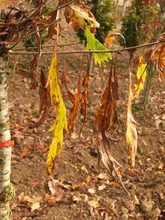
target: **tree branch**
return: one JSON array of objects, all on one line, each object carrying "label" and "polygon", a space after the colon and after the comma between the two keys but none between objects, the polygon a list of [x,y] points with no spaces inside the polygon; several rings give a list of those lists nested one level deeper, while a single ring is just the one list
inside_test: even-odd
[{"label": "tree branch", "polygon": [[[110,50],[98,50],[82,51],[77,50],[73,51],[70,51],[58,52],[59,55],[66,54],[80,54],[85,53],[83,54],[92,53],[110,53],[108,52],[118,53],[131,50],[134,49],[142,48],[147,47],[148,47],[162,43],[164,43],[165,41],[160,41],[162,42],[155,41],[157,42],[153,42],[140,45],[136,46],[129,47],[118,49],[112,50],[114,49]],[[33,55],[38,53],[36,52],[20,51],[9,50],[9,54],[12,55]],[[46,55],[53,54],[53,51],[43,52],[45,51],[41,52],[42,55]]]}]

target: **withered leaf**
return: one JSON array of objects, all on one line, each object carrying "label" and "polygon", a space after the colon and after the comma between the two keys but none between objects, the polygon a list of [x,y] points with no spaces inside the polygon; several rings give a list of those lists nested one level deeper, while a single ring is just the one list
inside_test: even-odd
[{"label": "withered leaf", "polygon": [[79,110],[79,108],[81,100],[81,76],[82,68],[80,67],[79,77],[78,79],[77,86],[77,90],[75,94],[75,95],[70,91],[67,85],[66,79],[67,77],[68,69],[68,65],[65,60],[64,62],[64,66],[63,81],[65,88],[66,88],[69,100],[72,102],[72,108],[70,109],[70,113],[68,117],[68,130],[69,132],[73,130],[74,125],[75,121],[77,118]]},{"label": "withered leaf", "polygon": [[65,9],[65,16],[66,20],[72,27],[75,31],[78,31],[80,29],[85,30],[85,27],[88,25],[86,24],[90,24],[91,28],[99,27],[99,23],[96,20],[93,15],[90,11],[88,7],[86,5],[78,3],[76,3],[69,6],[69,7]]},{"label": "withered leaf", "polygon": [[98,22],[96,20],[92,13],[90,11],[88,6],[84,4],[77,3],[75,4],[70,5],[70,8],[75,12],[77,16],[86,20],[93,26],[98,28],[100,26]]},{"label": "withered leaf", "polygon": [[[65,88],[66,88],[69,100],[73,103],[72,104],[75,102],[75,98],[72,92],[68,89],[67,83],[68,79],[67,81],[68,77],[67,75],[68,71],[68,65],[65,59],[64,61],[64,66],[63,77],[63,81]],[[69,81],[70,83],[70,80]]]},{"label": "withered leaf", "polygon": [[83,122],[85,122],[86,118],[87,110],[88,94],[89,94],[88,89],[89,80],[90,76],[90,71],[92,63],[92,57],[90,57],[90,59],[88,63],[87,72],[83,80],[82,87],[83,85],[83,90],[81,96],[81,107],[80,111],[83,117]]},{"label": "withered leaf", "polygon": [[[109,127],[110,129],[117,120],[116,103],[116,102],[118,99],[118,88],[117,79],[114,73],[114,82],[112,82],[112,67],[111,67],[108,85],[106,86],[100,99],[100,103],[101,105],[96,114],[95,122],[95,126],[96,130],[102,131],[105,132]],[[115,69],[114,70],[115,72]]]},{"label": "withered leaf", "polygon": [[64,16],[65,14],[66,21],[71,25],[75,32],[76,30],[76,32],[81,28],[83,31],[85,28],[86,24],[83,18],[78,17],[74,11],[70,8],[66,8],[65,11]]},{"label": "withered leaf", "polygon": [[37,127],[41,125],[45,120],[48,114],[50,106],[51,106],[51,102],[50,93],[48,87],[46,87],[46,82],[47,82],[46,78],[42,69],[41,68],[40,81],[39,91],[40,103],[40,111],[41,115],[38,121],[33,124],[30,124],[29,127]]},{"label": "withered leaf", "polygon": [[154,47],[152,55],[152,59],[157,61],[157,69],[159,70],[160,74],[160,79],[164,79],[165,69],[165,41],[164,43],[165,39],[165,34],[164,32],[158,40],[159,43]]},{"label": "withered leaf", "polygon": [[129,150],[131,161],[131,166],[134,167],[135,167],[135,159],[137,151],[137,143],[138,137],[136,127],[137,122],[134,119],[132,113],[132,103],[133,97],[132,86],[131,75],[131,71],[130,73],[130,77],[129,88],[128,101],[127,118],[127,126],[126,137],[126,141],[129,146]]},{"label": "withered leaf", "polygon": [[[117,87],[117,79],[115,69],[113,69],[112,65],[111,65],[108,83],[107,84],[100,99],[100,107],[97,111],[95,119],[95,128],[97,144],[98,150],[100,154],[101,159],[103,163],[110,173],[112,173],[114,169],[118,177],[117,171],[115,167],[115,160],[112,155],[110,151],[108,140],[105,133],[107,129],[112,127],[117,120],[116,106],[117,96],[117,90],[116,92]],[[112,77],[113,75],[114,82],[112,82]],[[113,84],[116,84],[116,86],[113,86]]]},{"label": "withered leaf", "polygon": [[110,33],[106,36],[105,43],[105,47],[108,48],[110,47],[112,43],[115,39],[116,38],[115,34],[111,33]]},{"label": "withered leaf", "polygon": [[81,99],[81,74],[80,72],[77,84],[77,91],[74,97],[74,102],[72,107],[70,111],[70,113],[68,121],[68,131],[72,131],[73,129],[73,128],[75,121],[77,118],[79,110],[79,107]]}]

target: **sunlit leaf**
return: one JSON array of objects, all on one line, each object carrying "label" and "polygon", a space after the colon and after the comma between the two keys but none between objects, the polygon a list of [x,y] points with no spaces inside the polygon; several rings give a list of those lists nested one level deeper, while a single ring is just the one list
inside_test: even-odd
[{"label": "sunlit leaf", "polygon": [[127,125],[126,138],[126,142],[129,146],[130,157],[131,159],[131,166],[134,167],[135,167],[135,159],[137,151],[137,145],[138,137],[136,127],[137,122],[134,119],[132,113],[132,102],[133,98],[132,85],[131,77],[131,73],[130,71],[130,76],[129,89],[128,100],[127,117]]},{"label": "sunlit leaf", "polygon": [[133,98],[137,97],[142,89],[143,89],[145,80],[146,78],[146,68],[147,64],[144,63],[144,60],[142,56],[140,56],[139,59],[138,69],[136,74],[137,78],[137,82],[134,85],[135,88],[133,92]]},{"label": "sunlit leaf", "polygon": [[52,140],[48,154],[47,159],[47,168],[49,173],[51,173],[53,168],[55,157],[60,154],[62,149],[63,141],[63,134],[65,129],[66,131],[67,127],[67,122],[65,105],[62,98],[60,90],[59,82],[58,77],[57,58],[57,51],[55,51],[54,56],[52,60],[49,72],[49,76],[47,86],[49,83],[50,88],[50,92],[52,103],[53,104],[55,105],[56,111],[56,117],[55,121],[51,127],[49,131],[54,131],[53,139]]},{"label": "sunlit leaf", "polygon": [[[93,33],[91,33],[89,28],[87,26],[86,29],[84,33],[85,37],[86,37],[87,43],[86,49],[89,50],[106,50],[105,46],[98,41],[95,37]],[[96,64],[102,65],[103,64],[107,61],[107,62],[112,59],[112,57],[111,53],[107,52],[109,53],[93,53],[94,59]]]}]

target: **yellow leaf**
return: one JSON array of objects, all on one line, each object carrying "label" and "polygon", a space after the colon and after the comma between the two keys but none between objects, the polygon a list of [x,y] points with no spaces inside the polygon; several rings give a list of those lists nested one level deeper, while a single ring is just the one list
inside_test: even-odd
[{"label": "yellow leaf", "polygon": [[142,56],[140,56],[139,59],[138,69],[137,72],[136,77],[137,75],[137,81],[134,85],[135,89],[134,87],[134,91],[133,94],[134,92],[133,98],[137,97],[142,89],[143,89],[145,80],[146,78],[146,68],[147,64],[144,63],[144,60]]},{"label": "yellow leaf", "polygon": [[50,88],[50,93],[52,102],[55,106],[56,110],[56,117],[55,121],[51,127],[49,131],[54,131],[53,139],[52,140],[49,150],[47,158],[47,168],[49,173],[51,173],[53,168],[55,157],[60,154],[62,149],[63,141],[63,133],[67,128],[66,108],[61,95],[58,77],[57,58],[57,51],[55,51],[54,56],[51,63],[48,80],[47,85],[48,86],[49,84]]},{"label": "yellow leaf", "polygon": [[130,152],[131,162],[131,166],[134,167],[135,165],[135,159],[137,151],[137,143],[138,137],[136,127],[137,122],[134,119],[132,113],[132,102],[133,98],[132,85],[131,78],[131,74],[130,72],[130,76],[129,91],[128,103],[127,116],[127,125],[126,138],[126,142],[129,146]]}]

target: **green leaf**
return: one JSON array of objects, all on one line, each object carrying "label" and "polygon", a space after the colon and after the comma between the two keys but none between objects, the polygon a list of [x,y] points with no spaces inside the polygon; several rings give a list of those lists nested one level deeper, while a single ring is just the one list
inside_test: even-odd
[{"label": "green leaf", "polygon": [[[89,28],[87,26],[86,29],[84,33],[85,38],[86,36],[87,44],[86,49],[89,50],[106,50],[105,46],[98,41],[95,37],[93,33],[91,33]],[[93,53],[94,59],[96,64],[103,65],[110,60],[112,60],[112,56],[110,52],[106,52],[108,53]]]}]

